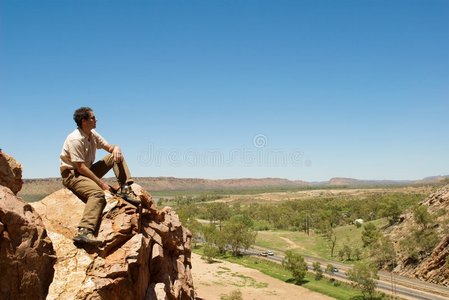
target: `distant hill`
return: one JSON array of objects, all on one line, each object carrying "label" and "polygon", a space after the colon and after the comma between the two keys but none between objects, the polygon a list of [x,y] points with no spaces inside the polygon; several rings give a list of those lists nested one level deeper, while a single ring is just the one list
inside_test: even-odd
[{"label": "distant hill", "polygon": [[[345,187],[367,187],[398,186],[428,184],[435,184],[449,179],[449,175],[441,175],[424,178],[420,180],[411,180],[407,181],[399,180],[361,180],[350,178],[337,177],[333,178],[328,181],[316,182],[309,182],[298,180],[292,180],[280,178],[249,178],[227,179],[219,179],[215,180],[211,179],[191,178],[159,177],[136,177],[135,181],[149,191],[153,191],[208,190],[227,190],[250,189],[262,189],[285,188],[293,189],[312,188]],[[24,186],[18,195],[32,195],[38,200],[42,199],[45,196],[62,188],[61,178],[46,178],[44,179],[24,179]],[[116,179],[108,178],[107,182],[114,183]]]},{"label": "distant hill", "polygon": [[[329,180],[326,184],[332,186],[349,186],[353,187],[368,186],[391,186],[404,185],[419,184],[422,180],[415,181],[409,180],[361,180],[349,178],[336,177]],[[434,182],[429,181],[429,183],[437,183],[436,179]]]},{"label": "distant hill", "polygon": [[293,181],[291,180],[279,178],[262,178],[258,179],[254,178],[226,179],[222,179],[214,180],[210,179],[188,178],[160,177],[138,177],[140,178],[135,178],[136,182],[149,189],[155,191],[178,190],[211,190],[234,189],[265,188],[297,188],[310,186],[310,183],[298,180]]}]

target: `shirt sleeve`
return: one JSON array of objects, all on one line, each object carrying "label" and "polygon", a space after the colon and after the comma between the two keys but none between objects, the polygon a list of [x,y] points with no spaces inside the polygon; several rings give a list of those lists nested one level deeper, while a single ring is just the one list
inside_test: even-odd
[{"label": "shirt sleeve", "polygon": [[68,152],[70,156],[70,161],[73,162],[86,162],[85,152],[83,148],[84,148],[83,144],[81,140],[75,139],[77,140],[72,140],[68,145]]},{"label": "shirt sleeve", "polygon": [[94,131],[92,131],[94,138],[95,136],[96,142],[96,148],[99,149],[103,149],[107,151],[109,151],[108,147],[106,147],[110,145],[109,144],[98,132]]}]

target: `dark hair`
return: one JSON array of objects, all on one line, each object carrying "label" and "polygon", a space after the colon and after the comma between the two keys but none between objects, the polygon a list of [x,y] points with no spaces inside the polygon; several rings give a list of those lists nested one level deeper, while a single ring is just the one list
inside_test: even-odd
[{"label": "dark hair", "polygon": [[81,127],[83,118],[84,119],[88,119],[89,117],[89,112],[94,111],[89,107],[80,107],[82,108],[78,108],[74,113],[73,118],[76,123],[78,127]]}]

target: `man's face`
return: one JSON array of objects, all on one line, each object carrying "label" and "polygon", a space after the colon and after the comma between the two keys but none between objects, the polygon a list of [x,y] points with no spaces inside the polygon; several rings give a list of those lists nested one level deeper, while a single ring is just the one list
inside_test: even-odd
[{"label": "man's face", "polygon": [[96,128],[96,123],[97,121],[95,115],[93,111],[90,111],[88,112],[89,116],[88,118],[83,120],[83,123],[86,128],[86,129],[91,130],[95,128]]}]

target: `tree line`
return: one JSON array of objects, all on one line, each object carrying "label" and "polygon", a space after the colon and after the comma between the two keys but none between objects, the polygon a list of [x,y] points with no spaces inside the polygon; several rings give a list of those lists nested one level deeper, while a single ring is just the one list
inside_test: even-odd
[{"label": "tree line", "polygon": [[[391,240],[384,236],[381,229],[369,222],[362,224],[354,223],[355,218],[368,221],[386,218],[391,226],[399,221],[400,215],[407,210],[412,211],[416,226],[410,229],[409,235],[400,243],[401,251],[405,252],[412,262],[417,262],[434,248],[438,240],[438,235],[435,230],[436,216],[431,214],[426,207],[418,204],[426,195],[415,193],[376,193],[362,198],[357,196],[325,197],[278,202],[274,204],[268,203],[253,203],[245,205],[239,203],[209,202],[204,195],[197,202],[194,196],[185,201],[177,199],[177,211],[184,225],[192,231],[194,244],[198,242],[203,243],[204,256],[212,260],[221,253],[228,251],[237,256],[240,250],[250,247],[255,241],[257,230],[280,230],[302,231],[308,234],[312,230],[329,241],[331,255],[341,259],[359,261],[348,275],[355,285],[363,291],[365,299],[373,297],[377,270],[381,268],[393,269],[396,263],[397,252]],[[349,224],[363,226],[362,237],[362,248],[355,249],[345,244],[341,249],[335,250],[336,238],[335,227]],[[302,281],[307,271],[307,265],[298,253],[287,251],[282,265],[290,271],[298,284]],[[313,267],[318,281],[323,276],[323,271],[317,263]],[[328,266],[324,273],[331,272],[332,268]],[[449,234],[449,225],[445,224],[446,228]],[[202,224],[197,220],[203,220]]]},{"label": "tree line", "polygon": [[[299,200],[288,200],[276,203],[253,203],[246,205],[238,203],[229,204],[221,202],[204,202],[209,196],[179,198],[175,199],[177,212],[188,218],[194,218],[208,220],[213,223],[221,223],[235,215],[242,215],[251,220],[254,230],[280,230],[303,231],[307,233],[312,229],[321,232],[326,232],[327,228],[333,228],[344,225],[352,224],[354,220],[360,218],[366,221],[387,218],[391,225],[397,223],[400,215],[408,208],[418,203],[425,195],[417,193],[376,193],[364,197],[352,196],[319,197]],[[215,194],[212,199],[218,199]]]}]

